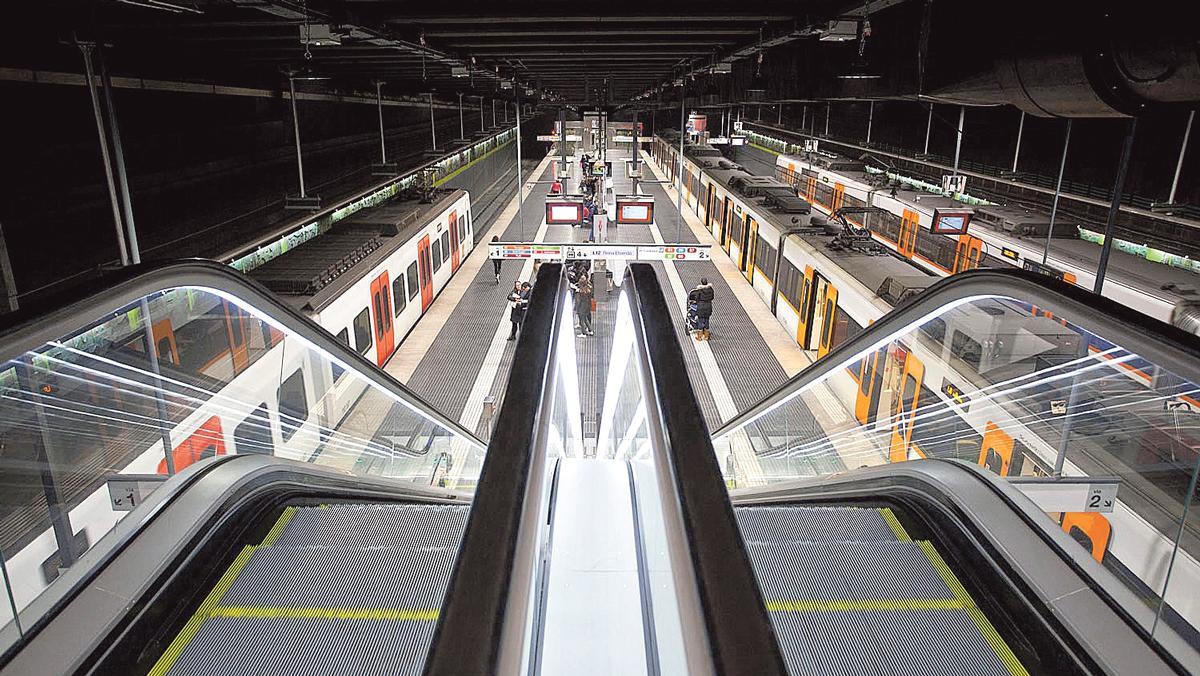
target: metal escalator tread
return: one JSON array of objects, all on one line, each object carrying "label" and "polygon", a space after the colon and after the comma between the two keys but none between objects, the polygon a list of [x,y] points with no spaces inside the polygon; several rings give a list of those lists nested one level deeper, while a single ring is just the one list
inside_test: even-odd
[{"label": "metal escalator tread", "polygon": [[243,550],[152,670],[151,675],[213,674],[420,674],[426,658],[464,527],[468,505],[373,504],[287,508],[261,544]]},{"label": "metal escalator tread", "polygon": [[1027,672],[929,542],[912,541],[891,511],[853,508],[780,506],[747,506],[734,509],[790,674],[970,674],[1023,675]]}]

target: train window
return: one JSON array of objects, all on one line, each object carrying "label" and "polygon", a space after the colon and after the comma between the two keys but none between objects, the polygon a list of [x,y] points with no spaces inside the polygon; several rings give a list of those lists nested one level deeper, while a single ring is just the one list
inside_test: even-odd
[{"label": "train window", "polygon": [[980,368],[982,353],[982,349],[981,344],[956,329],[952,334],[951,353],[961,359],[976,370]]},{"label": "train window", "polygon": [[289,441],[308,418],[308,405],[304,382],[303,371],[298,369],[279,386],[277,393],[279,404],[281,436],[284,442]]},{"label": "train window", "polygon": [[865,355],[861,363],[860,374],[860,391],[863,396],[867,396],[870,392],[870,384],[873,379],[874,371],[874,364],[875,352]]},{"label": "train window", "polygon": [[392,294],[394,301],[394,316],[398,317],[402,313],[406,306],[407,301],[406,296],[406,288],[405,275],[402,274],[392,281]]},{"label": "train window", "polygon": [[410,300],[416,297],[419,292],[418,266],[417,262],[413,262],[408,268],[406,274],[408,286],[408,299]]},{"label": "train window", "polygon": [[917,253],[945,269],[953,269],[955,250],[955,240],[923,230],[919,229],[915,248]]},{"label": "train window", "polygon": [[376,335],[383,335],[386,331],[385,319],[388,313],[382,308],[381,294],[377,293],[372,296],[372,301],[374,309]]},{"label": "train window", "polygon": [[921,326],[920,330],[930,339],[939,345],[943,344],[945,339],[946,327],[945,321],[940,318],[933,318]]},{"label": "train window", "polygon": [[269,412],[265,402],[259,405],[256,410],[240,423],[234,430],[233,437],[235,444],[235,451],[240,454],[255,454],[272,455],[274,451]]},{"label": "train window", "polygon": [[199,372],[223,355],[227,357],[231,348],[224,303],[218,302],[203,314],[175,328],[175,337],[181,367],[190,371]]},{"label": "train window", "polygon": [[244,312],[240,307],[231,303],[228,305],[229,309],[228,318],[229,316],[231,334],[234,347],[240,347],[244,341],[243,330],[242,332]]},{"label": "train window", "polygon": [[449,233],[448,231],[441,234],[441,242],[442,250],[448,259],[450,255],[450,248]]},{"label": "train window", "polygon": [[764,273],[768,278],[774,280],[776,276],[775,265],[775,259],[777,254],[776,249],[769,244],[765,238],[758,236],[755,251],[755,261],[760,271]]},{"label": "train window", "polygon": [[823,322],[823,330],[824,338],[823,342],[830,347],[833,347],[831,342],[834,331],[836,304],[826,299],[825,304]]},{"label": "train window", "polygon": [[335,337],[338,341],[342,343],[348,347],[350,346],[349,337],[349,332],[348,328],[344,328],[339,332],[337,333]]},{"label": "train window", "polygon": [[174,356],[170,347],[170,340],[168,336],[163,336],[158,342],[156,348],[157,355],[160,362],[164,362],[172,364],[174,363]]},{"label": "train window", "polygon": [[368,307],[363,309],[353,320],[353,327],[355,347],[360,354],[366,354],[372,345],[371,325]]},{"label": "train window", "polygon": [[863,328],[839,306],[837,306],[834,317],[833,328],[833,333],[829,345],[830,348],[834,348],[862,332]]},{"label": "train window", "polygon": [[442,248],[440,239],[434,239],[431,246],[432,254],[432,270],[436,271],[440,268],[442,261]]},{"label": "train window", "polygon": [[382,306],[382,310],[380,314],[383,319],[384,327],[384,331],[391,330],[392,326],[392,313],[389,289],[386,285],[380,287],[379,295]]}]

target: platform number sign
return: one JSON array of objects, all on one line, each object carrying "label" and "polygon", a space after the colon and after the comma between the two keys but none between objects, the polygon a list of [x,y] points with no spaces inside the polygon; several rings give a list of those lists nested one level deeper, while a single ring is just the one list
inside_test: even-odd
[{"label": "platform number sign", "polygon": [[1085,512],[1112,512],[1114,508],[1118,484],[1114,483],[1106,483],[1104,484],[1092,484],[1086,498]]}]

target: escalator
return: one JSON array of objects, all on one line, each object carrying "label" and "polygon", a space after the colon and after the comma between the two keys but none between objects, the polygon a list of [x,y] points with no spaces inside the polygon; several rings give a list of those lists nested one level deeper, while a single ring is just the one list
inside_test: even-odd
[{"label": "escalator", "polygon": [[[12,607],[0,673],[263,674],[476,674],[609,673],[706,675],[1186,673],[1200,663],[1171,626],[1153,624],[1154,611],[1078,545],[1021,484],[959,459],[931,458],[805,475],[811,466],[845,466],[877,436],[892,438],[891,417],[933,449],[922,421],[945,416],[906,401],[874,428],[856,424],[810,439],[793,432],[798,403],[886,343],[885,335],[952,304],[936,289],[860,334],[714,435],[705,428],[654,268],[634,263],[620,288],[610,401],[593,447],[580,433],[569,297],[558,265],[547,263],[539,271],[501,409],[486,449],[471,435],[427,406],[358,355],[240,277],[215,265],[184,264],[132,277],[48,316],[120,317],[124,327],[149,318],[115,312],[149,296],[156,317],[170,300],[208,317],[200,291],[235,299],[264,326],[239,374],[266,362],[275,372],[259,435],[227,434],[232,447],[191,463],[164,481],[139,467],[103,475],[104,499],[128,488],[139,504],[93,537],[43,590],[24,603],[11,547],[4,576]],[[141,395],[137,416],[156,433],[154,396],[180,425],[234,414],[255,416],[260,393],[228,376],[206,396],[147,395],[157,370],[135,376],[103,372],[109,415],[124,415]],[[51,345],[27,365],[44,376],[63,346],[93,345],[32,319],[0,333],[7,359]],[[42,539],[65,544],[79,528],[80,507],[61,500]],[[33,389],[17,401],[50,416],[65,406]],[[396,443],[396,431],[425,430],[419,444]],[[824,464],[790,462],[793,453],[826,455]],[[277,364],[300,364],[303,389]],[[1053,294],[1036,285],[1038,306],[1055,308]],[[1171,345],[1159,346],[1156,363],[1173,367]],[[985,395],[974,390],[973,410],[986,410]],[[979,289],[944,286],[968,298]]]}]

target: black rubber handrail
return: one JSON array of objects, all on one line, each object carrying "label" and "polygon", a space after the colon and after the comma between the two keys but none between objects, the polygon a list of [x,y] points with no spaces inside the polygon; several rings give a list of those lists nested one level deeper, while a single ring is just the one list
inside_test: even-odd
[{"label": "black rubber handrail", "polygon": [[1004,297],[1031,304],[1048,311],[1105,340],[1126,349],[1190,382],[1200,384],[1200,337],[1074,285],[1037,273],[1014,269],[977,269],[942,278],[919,294],[900,304],[861,332],[794,376],[760,401],[733,418],[713,433],[715,439],[743,426],[887,336],[896,333],[947,305],[970,298]]},{"label": "black rubber handrail", "polygon": [[89,294],[80,297],[76,292],[51,296],[10,314],[0,316],[0,363],[6,362],[83,329],[149,295],[181,287],[207,288],[229,295],[282,325],[286,331],[298,336],[345,363],[377,387],[406,401],[428,418],[480,448],[486,445],[469,430],[440,412],[364,356],[337,340],[333,335],[287,304],[260,283],[223,264],[201,259],[186,260],[130,266],[105,274],[96,280]]},{"label": "black rubber handrail", "polygon": [[635,340],[649,367],[642,372],[658,410],[646,410],[650,424],[660,424],[665,433],[668,468],[673,481],[704,617],[715,672],[727,676],[785,676],[787,670],[733,512],[710,435],[690,381],[677,332],[655,270],[648,264],[630,264],[625,284],[633,317]]},{"label": "black rubber handrail", "polygon": [[504,397],[483,464],[456,562],[424,672],[426,676],[482,676],[500,671],[499,664],[505,649],[521,649],[522,632],[513,637],[513,623],[523,624],[525,614],[513,608],[533,599],[528,595],[515,601],[514,584],[531,585],[537,558],[536,523],[544,483],[538,469],[545,462],[544,435],[551,422],[556,340],[565,290],[562,285],[561,264],[542,264],[520,332]]}]

